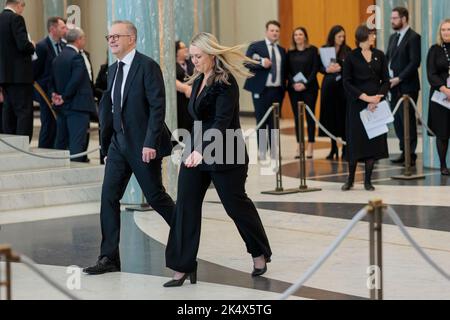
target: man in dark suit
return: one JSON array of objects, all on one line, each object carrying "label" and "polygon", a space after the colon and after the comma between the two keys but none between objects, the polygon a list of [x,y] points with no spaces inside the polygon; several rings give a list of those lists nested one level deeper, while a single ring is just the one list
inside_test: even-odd
[{"label": "man in dark suit", "polygon": [[[396,32],[390,37],[387,55],[391,80],[391,105],[393,109],[404,94],[408,94],[417,104],[420,88],[420,83],[418,70],[421,63],[421,36],[409,27],[409,13],[406,8],[398,7],[393,10],[391,18],[392,27]],[[404,120],[403,108],[400,108],[395,117],[394,127],[397,135],[400,140],[400,148],[403,154],[397,159],[391,161],[394,163],[401,164],[405,163]],[[414,109],[411,105],[410,114],[410,122],[411,154],[412,164],[414,167],[417,157],[415,153],[417,146],[417,122]]]},{"label": "man in dark suit", "polygon": [[[286,50],[277,44],[280,37],[280,30],[281,26],[278,21],[269,21],[266,25],[266,39],[262,41],[256,42],[250,45],[247,52],[247,56],[261,63],[258,65],[249,65],[249,69],[256,75],[246,81],[244,88],[252,93],[257,122],[261,121],[268,110],[276,101],[282,105],[286,87],[286,76],[285,72],[286,60]],[[267,141],[264,131],[260,131],[258,135],[259,155],[260,159],[266,159]],[[262,129],[273,129],[273,119],[271,115]],[[268,140],[272,141],[271,131],[269,131]],[[272,148],[272,156],[274,156],[274,149]]]},{"label": "man in dark suit", "polygon": [[[48,36],[36,44],[36,52],[38,59],[33,62],[34,79],[41,87],[48,97],[52,97],[49,91],[52,74],[52,68],[53,60],[61,53],[65,46],[65,42],[61,40],[67,35],[67,27],[63,19],[59,17],[52,17],[48,19],[47,24]],[[39,137],[39,148],[52,149],[55,147],[56,130],[56,120],[44,99],[39,94],[37,100],[40,105],[40,111],[41,129]]]},{"label": "man in dark suit", "polygon": [[[57,149],[69,149],[72,155],[81,153],[86,150],[86,138],[90,120],[90,113],[96,112],[95,103],[91,84],[84,60],[79,51],[84,49],[86,41],[84,32],[79,28],[69,29],[66,37],[67,45],[59,56],[55,58],[53,62],[52,83],[51,90],[53,103],[59,108],[57,123],[57,133],[55,147]],[[74,159],[72,161],[85,162],[86,157]]]},{"label": "man in dark suit", "polygon": [[161,70],[157,63],[148,57],[136,51],[137,28],[130,22],[126,21],[117,21],[112,24],[107,39],[111,50],[118,60],[108,70],[108,87],[104,94],[100,104],[101,142],[102,149],[106,156],[106,167],[102,193],[101,218],[102,235],[101,252],[97,264],[82,271],[93,275],[111,272],[121,271],[119,248],[120,232],[120,203],[132,174],[134,173],[149,204],[170,224],[175,206],[170,196],[166,193],[162,183],[162,159],[170,155],[172,150],[171,135],[164,122],[165,116],[165,88]]},{"label": "man in dark suit", "polygon": [[32,56],[35,51],[35,45],[30,41],[24,18],[21,16],[25,7],[25,0],[7,0],[5,9],[0,15],[0,85],[3,89],[4,98],[3,115],[3,129],[4,133],[8,134],[29,136],[31,142],[33,131],[33,81]]}]

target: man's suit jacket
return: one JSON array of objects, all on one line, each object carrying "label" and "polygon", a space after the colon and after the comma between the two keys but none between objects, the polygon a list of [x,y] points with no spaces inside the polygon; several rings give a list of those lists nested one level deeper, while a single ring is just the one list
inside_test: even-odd
[{"label": "man's suit jacket", "polygon": [[94,98],[90,80],[83,57],[74,49],[70,47],[65,47],[59,56],[54,59],[52,67],[52,81],[50,93],[56,93],[61,95],[64,102],[63,106],[64,110],[72,111],[87,112],[91,113],[96,111]]},{"label": "man's suit jacket", "polygon": [[[195,150],[204,155],[203,163],[199,165],[200,170],[205,171],[223,171],[232,169],[243,165],[247,165],[249,161],[244,140],[241,129],[239,114],[240,110],[239,99],[239,87],[235,78],[230,73],[228,83],[230,84],[216,82],[209,86],[205,87],[199,95],[199,92],[204,76],[197,78],[193,85],[191,97],[188,108],[190,114],[194,121],[202,123],[201,132],[195,129],[199,127],[197,123],[191,133],[191,146],[190,150]],[[222,150],[216,149],[214,153],[210,154],[209,149],[206,155],[205,151],[213,142],[209,138],[207,134],[208,130],[215,130],[221,133],[223,138],[223,146]],[[227,135],[227,129],[237,133],[237,137]],[[233,154],[229,154],[229,150],[234,150]]]},{"label": "man's suit jacket", "polygon": [[[53,61],[57,56],[54,48],[52,42],[48,36],[36,44],[36,52],[38,59],[33,62],[34,80],[47,92],[49,88],[52,76],[52,69]],[[62,43],[62,49],[66,46]]]},{"label": "man's suit jacket", "polygon": [[0,15],[0,84],[33,84],[33,79],[32,56],[35,51],[33,44],[28,39],[28,33],[26,27],[25,21],[23,17],[9,10],[5,9]]},{"label": "man's suit jacket", "polygon": [[[254,77],[248,78],[245,84],[244,89],[253,93],[259,94],[263,92],[266,86],[267,80],[270,73],[271,69],[267,69],[260,65],[249,64],[248,67],[253,74],[254,72]],[[267,45],[265,40],[257,42],[250,45],[247,51],[247,56],[257,61],[266,58],[270,60],[270,55],[268,50]],[[280,46],[277,46],[280,52],[281,58],[281,84],[284,90],[286,87],[286,50]]]},{"label": "man's suit jacket", "polygon": [[386,55],[391,68],[394,73],[394,77],[399,77],[402,81],[398,86],[402,94],[414,93],[420,91],[420,83],[418,70],[421,64],[421,36],[410,28],[406,33],[399,46],[397,48],[396,35],[394,34],[390,37],[387,54]]},{"label": "man's suit jacket", "polygon": [[[164,82],[161,70],[158,64],[150,58],[136,51],[135,57],[132,63],[125,83],[125,87],[122,99],[122,115],[123,133],[127,143],[126,147],[130,156],[142,158],[143,147],[155,149],[157,152],[157,159],[171,155],[172,147],[171,138],[171,134],[165,123],[165,89]],[[108,88],[104,93],[100,105],[101,144],[103,153],[106,157],[114,133],[113,124],[113,105],[111,95],[115,77],[118,66],[116,61],[108,70]]]}]

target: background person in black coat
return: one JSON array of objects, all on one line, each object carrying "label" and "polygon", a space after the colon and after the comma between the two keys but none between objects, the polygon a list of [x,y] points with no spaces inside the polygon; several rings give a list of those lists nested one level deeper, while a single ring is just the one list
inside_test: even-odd
[{"label": "background person in black coat", "polygon": [[[257,123],[259,124],[267,112],[274,103],[280,103],[280,108],[282,105],[286,87],[286,50],[277,44],[280,37],[280,30],[281,26],[278,21],[269,21],[266,25],[266,40],[256,42],[250,45],[247,51],[246,56],[261,63],[254,65],[250,64],[248,67],[254,75],[245,82],[244,89],[252,93]],[[274,129],[272,113],[260,130],[269,130],[267,137],[263,131],[259,131],[257,136],[259,149],[259,156],[262,161],[266,159],[267,146],[272,142],[272,136],[270,131]],[[272,159],[276,157],[275,146],[271,150]]]},{"label": "background person in black coat", "polygon": [[[396,31],[390,38],[388,48],[386,55],[388,61],[391,86],[390,95],[391,93],[391,107],[394,108],[403,95],[408,94],[417,104],[420,88],[419,72],[418,72],[421,62],[421,36],[411,29],[409,25],[409,11],[405,8],[399,7],[393,9],[391,19],[392,27]],[[401,107],[395,116],[395,120],[394,125],[396,133],[400,141],[400,148],[403,154],[397,159],[393,159],[392,163],[402,164],[405,162],[404,149],[404,120],[403,107]],[[410,105],[410,122],[411,154],[412,164],[414,167],[417,157],[416,152],[417,144],[417,122],[414,109]]]},{"label": "background person in black coat", "polygon": [[384,158],[388,158],[387,134],[375,138],[370,140],[364,127],[359,113],[365,109],[373,112],[377,108],[377,104],[387,95],[389,88],[389,77],[387,63],[384,53],[372,47],[375,45],[376,34],[376,30],[370,30],[367,26],[363,25],[358,28],[356,32],[356,42],[358,48],[352,51],[347,58],[344,67],[344,87],[348,97],[347,116],[347,159],[349,163],[349,176],[348,181],[342,188],[343,191],[348,191],[353,187],[357,162],[361,161],[365,161],[366,166],[365,175],[365,190],[370,191],[375,190],[371,182],[371,178],[374,167],[375,161]]},{"label": "background person in black coat", "polygon": [[29,41],[29,37],[24,18],[21,16],[25,7],[25,0],[7,0],[5,10],[0,13],[0,85],[3,89],[4,100],[3,113],[3,130],[5,134],[29,136],[30,143],[33,135],[33,81],[32,56],[35,52],[35,46],[33,42]]},{"label": "background person in black coat", "polygon": [[[60,55],[55,58],[53,62],[52,73],[52,86],[51,84],[52,99],[58,110],[57,129],[55,148],[62,150],[69,149],[72,156],[86,151],[87,136],[90,120],[90,114],[96,112],[95,103],[91,83],[84,60],[80,52],[85,46],[86,40],[84,32],[78,28],[68,30],[66,38],[68,43]],[[71,160],[81,162],[86,162],[86,156]]]},{"label": "background person in black coat", "polygon": [[[213,182],[227,213],[234,221],[254,261],[253,276],[259,276],[265,273],[272,254],[262,222],[253,203],[246,194],[245,185],[248,169],[248,159],[239,119],[239,88],[231,70],[238,75],[247,76],[252,75],[243,66],[244,62],[254,62],[240,53],[241,46],[230,48],[221,46],[213,35],[206,33],[200,33],[191,41],[190,52],[196,70],[191,81],[193,88],[189,106],[189,112],[196,122],[194,129],[202,124],[202,131],[193,130],[193,145],[185,150],[187,158],[181,166],[179,177],[177,204],[166,251],[166,265],[176,271],[173,280],[163,286],[168,287],[176,287],[182,285],[189,276],[192,284],[196,282],[197,256],[200,241],[202,206],[204,198],[209,186]],[[223,139],[214,138],[214,142],[208,140],[207,134],[218,134]],[[234,156],[230,154],[230,150],[234,150]],[[201,139],[197,139],[197,135],[201,135]],[[215,146],[214,150],[207,150]]]},{"label": "background person in black coat", "polygon": [[[293,111],[295,116],[295,122],[297,142],[299,142],[299,129],[298,124],[299,120],[298,107],[298,102],[303,101],[315,112],[316,105],[318,96],[319,86],[317,79],[317,74],[320,68],[319,53],[317,48],[309,44],[309,40],[307,31],[304,27],[300,27],[294,30],[292,37],[292,48],[287,55],[287,67],[288,89]],[[308,134],[307,158],[311,159],[313,157],[316,129],[316,124],[312,117],[307,112]],[[304,78],[300,80],[295,77],[301,72]],[[299,156],[299,150],[297,150],[297,159]]]},{"label": "background person in black coat", "polygon": [[188,60],[189,54],[188,49],[184,43],[180,41],[176,41],[176,75],[177,97],[177,103],[178,129],[183,129],[189,131],[192,129],[193,124],[193,120],[188,111],[188,107],[190,95],[191,95],[192,87],[185,83],[188,77],[192,76],[194,67],[189,58]]},{"label": "background person in black coat", "polygon": [[100,103],[101,143],[102,149],[105,153],[106,168],[102,191],[100,220],[101,218],[102,239],[100,256],[96,264],[83,270],[86,273],[94,275],[120,271],[121,267],[119,247],[121,218],[120,217],[120,203],[133,172],[147,200],[170,226],[175,204],[166,192],[162,182],[162,159],[170,155],[172,150],[171,135],[165,123],[165,89],[161,69],[154,60],[136,51],[137,28],[130,21],[117,21],[112,23],[107,39],[112,53],[116,56],[118,61],[109,67],[107,88]]},{"label": "background person in black coat", "polygon": [[[33,62],[34,79],[41,87],[49,99],[51,99],[51,95],[50,88],[51,84],[53,60],[61,53],[65,46],[65,44],[62,40],[67,35],[67,27],[63,19],[59,17],[52,17],[48,19],[47,24],[48,36],[36,44],[36,52],[38,59]],[[52,149],[55,147],[56,132],[56,120],[44,99],[35,91],[36,100],[40,103],[40,112],[41,128],[39,138],[39,148]]]},{"label": "background person in black coat", "polygon": [[437,43],[430,48],[427,59],[427,69],[428,79],[431,86],[429,108],[429,120],[428,124],[430,128],[436,135],[437,148],[441,164],[441,171],[442,175],[448,176],[449,172],[446,161],[448,150],[450,135],[450,110],[430,100],[436,90],[446,95],[450,102],[450,19],[446,19],[440,24]]},{"label": "background person in black coat", "polygon": [[[346,139],[345,133],[346,113],[346,99],[343,87],[342,74],[345,59],[351,50],[346,44],[346,32],[342,26],[337,25],[332,28],[329,33],[326,45],[323,47],[334,47],[336,50],[336,55],[337,59],[328,66],[324,66],[321,62],[320,72],[324,75],[321,91],[321,112],[320,121],[334,136]],[[326,159],[331,160],[339,158],[339,152],[337,144],[335,140],[331,139],[332,148]],[[326,134],[320,130],[320,136],[326,136]],[[344,157],[345,148],[341,154]]]}]

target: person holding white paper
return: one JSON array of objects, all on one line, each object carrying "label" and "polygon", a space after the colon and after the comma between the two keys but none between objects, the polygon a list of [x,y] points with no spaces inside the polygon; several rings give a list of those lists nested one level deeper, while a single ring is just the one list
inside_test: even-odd
[{"label": "person holding white paper", "polygon": [[387,134],[378,135],[376,138],[370,139],[364,127],[360,114],[363,110],[367,109],[372,112],[376,111],[377,106],[387,94],[389,90],[389,75],[387,61],[383,52],[373,48],[376,37],[376,30],[371,30],[365,25],[361,25],[356,32],[356,43],[358,48],[352,51],[347,58],[344,65],[344,87],[348,97],[347,114],[347,158],[350,170],[347,183],[342,188],[343,191],[347,191],[353,188],[357,163],[363,161],[366,165],[364,186],[367,191],[374,191],[375,189],[371,182],[375,161],[389,157],[387,141]]},{"label": "person holding white paper", "polygon": [[[328,36],[327,43],[322,47],[329,48],[335,48],[336,52],[336,60],[329,65],[325,65],[321,64],[320,72],[324,75],[321,92],[321,112],[320,121],[332,134],[345,140],[346,99],[343,88],[342,77],[343,66],[347,55],[351,52],[351,48],[346,45],[346,32],[342,26],[336,25],[330,31]],[[331,142],[332,146],[329,156],[326,158],[329,160],[338,160],[339,156],[337,143],[332,138]],[[320,136],[326,136],[326,134],[320,130]],[[344,149],[342,153],[342,158],[344,158]]]},{"label": "person holding white paper", "polygon": [[[292,46],[287,55],[287,64],[288,90],[292,107],[295,117],[295,121],[297,142],[299,142],[299,125],[298,102],[302,101],[306,103],[314,113],[318,97],[319,85],[317,79],[317,74],[319,70],[319,56],[317,47],[310,45],[307,30],[303,27],[299,27],[293,31],[292,40]],[[315,140],[316,124],[312,117],[307,112],[308,134],[308,139],[307,158],[312,160]],[[297,158],[299,158],[299,149],[297,149]]]},{"label": "person holding white paper", "polygon": [[431,130],[436,134],[437,148],[441,164],[441,173],[445,176],[449,176],[449,171],[446,162],[450,136],[450,110],[432,100],[433,95],[437,92],[447,96],[448,101],[450,101],[450,19],[446,19],[441,23],[439,28],[437,44],[431,47],[428,54],[427,63],[427,69],[428,79],[431,87],[429,107],[429,117],[428,124]]}]

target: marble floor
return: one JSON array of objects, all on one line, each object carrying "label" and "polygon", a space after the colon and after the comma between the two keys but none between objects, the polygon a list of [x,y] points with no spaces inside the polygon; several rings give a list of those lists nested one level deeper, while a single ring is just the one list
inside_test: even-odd
[{"label": "marble floor", "polygon": [[[364,167],[359,168],[358,183],[354,191],[344,193],[339,190],[345,178],[347,167],[344,162],[324,160],[329,150],[328,139],[320,138],[314,159],[307,162],[308,186],[322,188],[321,192],[275,196],[260,193],[275,188],[275,176],[262,174],[264,165],[251,165],[246,189],[258,208],[274,253],[267,275],[258,279],[251,278],[252,262],[234,225],[225,212],[214,189],[208,191],[204,208],[199,256],[199,284],[169,290],[161,287],[171,276],[171,271],[165,268],[164,253],[169,228],[155,212],[134,213],[123,210],[122,217],[121,254],[123,272],[95,277],[79,275],[79,287],[70,292],[83,299],[218,300],[277,300],[287,288],[304,274],[327,249],[349,223],[353,216],[371,200],[380,199],[395,209],[413,237],[425,251],[441,268],[450,274],[450,180],[440,176],[438,171],[423,169],[420,160],[417,168],[426,175],[426,179],[406,183],[391,180],[390,176],[401,174],[402,168],[381,160],[377,165],[374,177],[377,190],[372,193],[364,191],[361,182]],[[60,284],[66,286],[72,274],[77,274],[76,268],[92,264],[96,259],[101,238],[99,222],[99,203],[87,203],[78,206],[8,212],[0,214],[0,243],[9,243],[17,251],[30,257]],[[368,300],[369,234],[367,221],[359,223],[335,253],[292,299],[335,300]],[[402,299],[450,299],[450,283],[426,263],[405,239],[394,224],[386,216],[383,225],[384,297],[389,300]],[[20,264],[14,264],[13,269],[13,299],[51,300],[65,298]],[[283,121],[283,184],[286,189],[298,187],[299,165],[295,159],[295,139],[290,121]],[[389,141],[391,154],[398,154],[397,140],[392,137]],[[255,125],[253,120],[243,119],[244,129]],[[97,137],[93,132],[91,145],[95,145]],[[99,161],[97,155],[91,155],[91,162]]]}]

